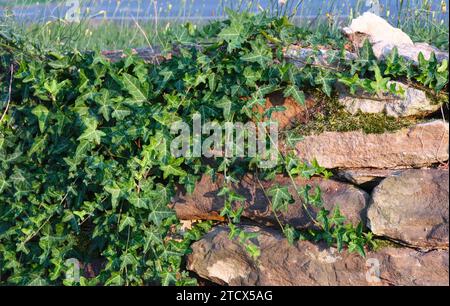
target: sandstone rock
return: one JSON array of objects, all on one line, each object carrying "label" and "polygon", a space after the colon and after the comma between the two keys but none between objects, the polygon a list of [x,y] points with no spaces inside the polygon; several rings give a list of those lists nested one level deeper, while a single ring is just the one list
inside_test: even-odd
[{"label": "sandstone rock", "polygon": [[308,161],[316,159],[321,166],[331,169],[336,168],[367,168],[396,169],[416,167],[424,167],[435,163],[447,161],[449,154],[449,123],[439,120],[430,122],[418,124],[411,127],[392,132],[380,134],[366,134],[361,131],[355,131],[342,133],[336,132],[326,132],[316,135],[308,136],[296,144],[296,152],[299,157]]},{"label": "sandstone rock", "polygon": [[440,247],[448,247],[449,239],[449,171],[437,169],[412,169],[387,178],[374,189],[368,214],[368,225],[374,234],[398,240],[414,246],[427,248]]},{"label": "sandstone rock", "polygon": [[223,285],[296,285],[302,286],[317,285],[448,285],[449,281],[448,256],[448,251],[437,250],[426,253],[407,248],[397,248],[389,247],[376,252],[368,252],[366,259],[356,254],[350,254],[345,250],[339,254],[335,248],[330,248],[323,244],[316,244],[306,241],[298,241],[292,246],[288,244],[287,240],[275,231],[248,226],[243,228],[246,232],[257,232],[259,236],[252,241],[259,246],[261,251],[261,255],[256,262],[248,255],[243,246],[236,241],[229,240],[227,228],[219,227],[214,229],[199,241],[192,245],[193,253],[188,256],[187,268],[202,277]]},{"label": "sandstone rock", "polygon": [[341,179],[345,180],[355,185],[361,185],[370,183],[375,184],[379,183],[385,178],[397,174],[401,173],[402,170],[378,169],[363,168],[361,169],[357,169],[339,170],[336,175]]},{"label": "sandstone rock", "polygon": [[401,87],[405,92],[403,96],[400,96],[387,93],[380,96],[369,96],[359,93],[355,96],[353,96],[346,90],[339,86],[340,95],[338,99],[339,103],[342,104],[349,113],[355,114],[359,111],[363,113],[384,113],[389,116],[396,117],[411,117],[409,116],[423,117],[439,110],[441,106],[440,104],[434,102],[426,96],[425,92],[402,83],[398,82],[390,82],[397,86],[397,88]]},{"label": "sandstone rock", "polygon": [[439,50],[425,43],[416,43],[415,45],[409,36],[401,30],[392,26],[384,19],[370,12],[366,12],[361,16],[353,20],[349,27],[345,27],[343,31],[349,38],[357,48],[361,48],[366,38],[372,45],[375,56],[379,59],[381,59],[388,55],[395,48],[397,48],[399,55],[411,61],[418,62],[419,53],[422,53],[426,59],[430,58],[432,52],[434,52],[438,60],[448,59],[448,53]]},{"label": "sandstone rock", "polygon": [[266,110],[273,107],[282,106],[286,108],[283,112],[273,112],[271,119],[273,121],[278,122],[279,128],[281,129],[285,129],[290,127],[294,124],[300,124],[305,122],[309,119],[310,113],[314,111],[317,101],[310,96],[305,98],[305,105],[301,105],[297,102],[291,98],[284,98],[282,93],[276,93],[269,95],[266,99],[266,103],[264,107],[257,105],[254,110],[262,115]]},{"label": "sandstone rock", "polygon": [[[313,224],[305,212],[302,206],[302,201],[297,194],[289,178],[281,176],[277,176],[274,180],[269,182],[265,181],[258,182],[252,175],[247,175],[241,179],[239,183],[234,185],[234,190],[239,194],[247,198],[244,204],[245,208],[243,215],[257,222],[272,225],[277,225],[276,220],[269,208],[269,203],[261,186],[262,185],[266,191],[275,184],[285,186],[289,186],[289,190],[295,199],[295,203],[289,206],[288,211],[280,214],[279,216],[282,222],[287,222],[298,228],[312,228]],[[324,206],[331,211],[335,205],[339,205],[342,214],[347,217],[347,220],[355,225],[366,220],[366,206],[369,199],[367,193],[349,184],[320,178],[314,178],[307,180],[298,177],[295,182],[299,188],[308,184],[314,187],[318,185],[321,189]],[[218,176],[217,182],[213,182],[209,176],[205,175],[197,184],[192,195],[187,195],[179,193],[174,200],[174,208],[177,214],[180,219],[207,219],[220,220],[219,213],[223,206],[223,197],[216,196],[223,185],[223,176]],[[317,210],[310,209],[310,213],[315,216]]]}]

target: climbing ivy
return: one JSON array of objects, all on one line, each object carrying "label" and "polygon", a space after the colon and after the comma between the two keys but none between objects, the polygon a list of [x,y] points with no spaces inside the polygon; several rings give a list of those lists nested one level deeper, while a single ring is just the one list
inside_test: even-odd
[{"label": "climbing ivy", "polygon": [[[292,25],[286,17],[272,17],[262,13],[257,15],[228,11],[229,19],[212,23],[200,28],[190,24],[169,29],[161,43],[164,54],[172,54],[162,61],[147,63],[130,52],[121,61],[112,63],[98,53],[73,51],[69,53],[44,50],[11,33],[2,32],[2,89],[8,93],[1,96],[11,102],[8,109],[2,106],[0,128],[0,270],[0,282],[12,284],[121,285],[164,284],[191,285],[196,283],[183,269],[183,257],[190,252],[189,245],[210,229],[212,222],[199,222],[191,230],[183,231],[174,211],[169,208],[172,199],[181,189],[191,193],[202,174],[225,173],[226,182],[219,194],[226,199],[222,215],[228,221],[231,239],[238,239],[255,259],[259,256],[259,249],[252,241],[254,234],[242,231],[238,226],[243,210],[234,208],[245,199],[233,191],[230,184],[246,172],[257,172],[261,178],[270,179],[278,173],[309,178],[315,175],[329,177],[330,173],[313,161],[309,163],[285,155],[277,167],[263,171],[255,166],[262,157],[242,158],[217,158],[206,161],[199,157],[173,157],[169,154],[170,144],[175,137],[170,130],[172,124],[183,119],[187,122],[196,114],[201,114],[203,122],[245,122],[262,119],[284,109],[279,107],[268,109],[263,115],[255,110],[257,105],[264,106],[267,94],[279,92],[301,104],[305,101],[305,92],[320,92],[329,97],[333,96],[335,82],[341,82],[354,91],[361,88],[372,93],[387,90],[398,92],[387,85],[390,78],[406,77],[436,91],[444,90],[448,80],[447,62],[438,64],[434,56],[428,62],[421,56],[418,66],[404,64],[395,52],[383,63],[376,62],[367,43],[357,60],[345,60],[341,52],[331,60],[339,62],[338,69],[332,69],[309,62],[299,67],[284,59],[283,50],[289,45],[307,39],[308,32]],[[319,190],[308,187],[296,190],[303,198],[306,211],[312,206],[321,210],[313,220],[317,228],[303,234],[288,225],[279,223],[290,242],[298,238],[322,240],[364,255],[364,246],[371,243],[371,235],[363,232],[363,227],[347,225],[338,208],[331,212],[324,210]],[[73,257],[85,265],[99,262],[100,272],[93,278],[82,277],[79,281],[68,281],[65,276],[73,269],[65,263]],[[293,200],[286,186],[275,186],[266,191],[275,214],[287,208]],[[10,62],[15,66],[11,92],[3,85],[7,82]],[[292,144],[299,140],[294,137],[287,140]]]}]

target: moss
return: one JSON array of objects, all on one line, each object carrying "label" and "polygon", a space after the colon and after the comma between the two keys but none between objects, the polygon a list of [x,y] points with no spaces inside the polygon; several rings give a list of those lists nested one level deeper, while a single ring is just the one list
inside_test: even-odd
[{"label": "moss", "polygon": [[342,105],[339,104],[336,98],[321,97],[321,105],[314,113],[309,121],[296,127],[295,130],[300,135],[309,135],[326,131],[346,132],[351,131],[361,130],[368,134],[390,132],[398,130],[412,125],[419,122],[420,120],[413,118],[398,118],[390,117],[384,114],[365,114],[360,112],[354,115],[347,112]]},{"label": "moss", "polygon": [[403,246],[391,240],[376,238],[374,241],[376,246],[374,248],[373,246],[373,251],[379,251],[385,248],[391,247],[392,248],[400,248]]}]

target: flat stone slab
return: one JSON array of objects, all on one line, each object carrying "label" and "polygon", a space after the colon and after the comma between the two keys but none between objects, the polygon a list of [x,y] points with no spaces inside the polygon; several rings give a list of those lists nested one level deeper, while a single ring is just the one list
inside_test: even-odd
[{"label": "flat stone slab", "polygon": [[394,169],[425,167],[433,164],[447,161],[449,154],[449,124],[440,119],[435,121],[419,124],[393,132],[388,132],[381,134],[367,134],[361,131],[343,132],[326,132],[315,135],[307,136],[296,144],[296,153],[298,157],[307,161],[316,159],[320,165],[329,169],[337,168],[348,169],[361,168]]}]

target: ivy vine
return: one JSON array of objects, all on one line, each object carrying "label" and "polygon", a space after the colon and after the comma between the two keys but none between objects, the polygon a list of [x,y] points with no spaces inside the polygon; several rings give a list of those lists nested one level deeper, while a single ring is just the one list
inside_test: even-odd
[{"label": "ivy vine", "polygon": [[[268,109],[263,115],[255,111],[255,105],[264,105],[266,95],[279,91],[303,105],[305,92],[320,92],[331,98],[336,81],[345,84],[352,91],[360,89],[370,92],[398,91],[387,84],[390,78],[404,78],[437,92],[444,91],[448,82],[447,60],[439,64],[433,55],[429,61],[420,56],[419,65],[406,62],[395,52],[382,63],[376,60],[368,43],[360,50],[358,59],[346,60],[340,50],[329,60],[339,62],[339,69],[334,70],[316,65],[312,61],[299,68],[284,58],[283,51],[289,45],[308,40],[310,33],[291,24],[288,18],[228,11],[229,19],[198,27],[189,24],[169,29],[160,47],[172,57],[158,63],[150,64],[131,54],[119,62],[112,63],[97,52],[79,52],[61,53],[56,50],[44,50],[9,32],[1,32],[2,83],[7,82],[7,65],[13,62],[15,69],[11,91],[5,96],[10,102],[7,110],[1,108],[0,137],[0,278],[0,283],[38,285],[46,284],[87,285],[138,285],[159,283],[165,285],[192,285],[197,282],[183,269],[183,257],[190,252],[190,244],[210,229],[212,222],[199,222],[189,231],[181,231],[180,222],[168,205],[180,186],[191,193],[202,175],[225,172],[226,182],[219,194],[226,199],[222,214],[228,221],[231,239],[237,238],[255,259],[261,251],[251,242],[255,234],[242,231],[238,226],[243,210],[234,206],[245,199],[230,188],[229,183],[247,172],[258,172],[258,178],[270,179],[280,172],[293,178],[298,175],[308,178],[315,175],[329,177],[330,173],[313,161],[306,163],[290,155],[281,157],[278,167],[262,171],[254,166],[262,156],[250,158],[218,158],[208,162],[196,157],[172,157],[169,153],[169,145],[175,136],[170,133],[171,124],[199,113],[204,121],[241,122],[269,117],[283,108]],[[322,240],[365,256],[364,248],[372,243],[371,233],[365,233],[362,225],[355,227],[346,223],[337,206],[332,213],[324,209],[319,190],[308,186],[295,189],[303,199],[304,209],[319,208],[320,212],[313,220],[317,228],[303,233],[280,221],[280,226],[291,244],[297,239]],[[64,276],[70,269],[64,262],[73,257],[86,265],[100,259],[101,271],[93,278],[82,277],[79,282],[69,281]],[[266,191],[275,215],[287,208],[293,200],[286,186],[275,186]],[[328,44],[344,48],[343,37]]]}]

